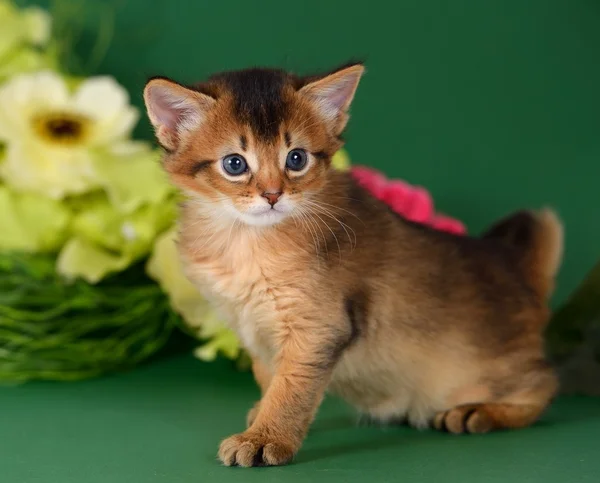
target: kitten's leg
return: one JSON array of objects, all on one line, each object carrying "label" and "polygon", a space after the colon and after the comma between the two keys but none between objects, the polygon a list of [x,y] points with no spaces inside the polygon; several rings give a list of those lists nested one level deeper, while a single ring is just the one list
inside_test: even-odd
[{"label": "kitten's leg", "polygon": [[522,428],[533,424],[547,407],[556,391],[557,385],[554,375],[548,372],[541,378],[544,383],[537,387],[515,393],[498,401],[463,404],[437,414],[433,420],[433,425],[436,429],[443,430],[456,434],[467,433],[484,433],[499,429],[513,429]]},{"label": "kitten's leg", "polygon": [[332,371],[345,344],[337,338],[332,342],[332,331],[326,334],[298,329],[288,334],[277,359],[276,369],[266,392],[261,401],[259,410],[251,427],[243,433],[225,439],[221,444],[218,456],[225,465],[253,466],[278,465],[289,463],[300,447],[317,410],[331,377]]},{"label": "kitten's leg", "polygon": [[[268,367],[257,358],[252,358],[252,370],[256,381],[261,391],[261,397],[263,397],[267,390],[272,379],[272,375]],[[250,427],[254,421],[258,413],[260,406],[260,401],[259,399],[249,411],[247,415],[247,427]]]},{"label": "kitten's leg", "polygon": [[439,430],[445,430],[453,434],[470,433],[484,433],[498,429],[513,429],[525,427],[535,422],[546,406],[524,405],[517,405],[506,403],[480,403],[478,404],[468,404],[456,407],[447,411],[438,413],[433,420],[434,427]]}]

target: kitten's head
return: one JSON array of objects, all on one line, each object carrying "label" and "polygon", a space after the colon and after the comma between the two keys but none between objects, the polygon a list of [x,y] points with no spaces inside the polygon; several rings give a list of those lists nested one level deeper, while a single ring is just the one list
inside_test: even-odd
[{"label": "kitten's head", "polygon": [[211,207],[206,210],[218,218],[239,219],[250,225],[273,225],[296,211],[301,212],[304,204],[310,204],[310,198],[323,189],[332,156],[343,145],[340,136],[348,120],[348,110],[364,68],[359,64],[352,64],[327,75],[303,78],[279,70],[254,69],[218,74],[191,89],[164,78],[154,78],[145,86],[144,97],[149,117],[155,129],[157,139],[166,151],[164,165],[173,182],[189,194],[203,200],[202,205]]}]

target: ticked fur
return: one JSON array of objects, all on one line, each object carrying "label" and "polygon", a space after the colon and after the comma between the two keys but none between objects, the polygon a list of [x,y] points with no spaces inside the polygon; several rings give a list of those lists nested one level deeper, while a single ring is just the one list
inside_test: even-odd
[{"label": "ticked fur", "polygon": [[[224,440],[218,453],[224,464],[247,466],[285,464],[298,450],[326,390],[336,393],[373,418],[385,421],[404,419],[417,427],[432,426],[456,433],[529,426],[547,406],[556,388],[555,377],[544,360],[542,331],[548,317],[546,302],[559,263],[562,239],[561,225],[551,212],[522,212],[500,223],[481,238],[458,237],[431,230],[400,218],[354,183],[350,176],[330,169],[331,156],[343,145],[340,136],[348,119],[348,109],[364,68],[356,63],[323,76],[301,78],[281,71],[262,69],[220,74],[190,89],[163,78],[150,81],[144,94],[159,142],[167,149],[164,164],[174,183],[189,195],[181,213],[180,251],[187,276],[219,308],[252,356],[254,373],[264,396],[248,414],[248,430]],[[248,169],[235,177],[223,171],[224,160],[232,154],[242,158]],[[306,153],[307,165],[300,170],[290,169],[286,159],[294,149]],[[278,201],[271,205],[271,194],[277,193]]]}]

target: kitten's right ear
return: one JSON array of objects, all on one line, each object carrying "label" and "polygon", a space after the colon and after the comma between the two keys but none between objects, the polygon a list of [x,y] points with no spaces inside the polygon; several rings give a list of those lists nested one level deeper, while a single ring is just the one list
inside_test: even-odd
[{"label": "kitten's right ear", "polygon": [[180,139],[183,134],[199,127],[205,118],[208,111],[215,103],[215,99],[209,96],[185,87],[167,79],[161,78],[150,79],[144,90],[144,99],[149,119],[154,127],[158,142],[165,148],[169,150],[176,150],[179,144]]}]

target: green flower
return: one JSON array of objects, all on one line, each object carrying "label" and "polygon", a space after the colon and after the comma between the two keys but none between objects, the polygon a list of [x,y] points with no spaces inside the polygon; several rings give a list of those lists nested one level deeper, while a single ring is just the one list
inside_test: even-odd
[{"label": "green flower", "polygon": [[332,159],[332,166],[336,169],[342,171],[346,171],[350,169],[351,164],[350,159],[346,151],[342,149],[335,153]]},{"label": "green flower", "polygon": [[4,57],[0,63],[0,82],[5,80],[17,74],[33,72],[38,70],[57,69],[58,65],[58,60],[54,51],[41,51],[38,49],[26,46],[13,50],[10,54]]},{"label": "green flower", "polygon": [[152,205],[145,205],[128,214],[117,212],[104,196],[87,201],[79,214],[75,215],[72,224],[71,237],[59,253],[57,264],[57,271],[68,278],[80,277],[91,283],[96,283],[104,278],[108,274],[121,271],[150,252],[155,238],[162,231],[170,226],[175,214],[174,204],[168,202]]},{"label": "green flower", "polygon": [[51,18],[48,13],[41,9],[36,7],[32,7],[23,9],[18,9],[13,2],[6,0],[0,0],[0,64],[4,61],[4,57],[10,55],[12,50],[26,45],[42,47],[49,41],[51,32]]},{"label": "green flower", "polygon": [[176,214],[174,193],[160,168],[158,152],[140,144],[134,152],[106,153],[96,161],[98,183],[104,190],[89,195],[73,198],[67,202],[75,214],[71,224],[70,238],[59,254],[57,265],[58,271],[69,278],[80,277],[91,283],[96,283],[109,274],[123,270],[134,262],[148,255],[154,246],[157,236],[171,226]]},{"label": "green flower", "polygon": [[2,231],[0,238],[0,250],[11,250],[29,252],[51,252],[57,250],[66,239],[71,215],[70,210],[63,203],[32,194],[13,192],[5,186],[0,186],[0,224]]}]

